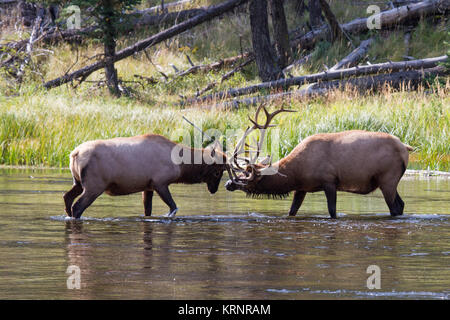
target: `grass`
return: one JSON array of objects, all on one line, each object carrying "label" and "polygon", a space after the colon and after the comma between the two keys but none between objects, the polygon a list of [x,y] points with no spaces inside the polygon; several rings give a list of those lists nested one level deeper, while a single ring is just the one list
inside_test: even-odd
[{"label": "grass", "polygon": [[[29,92],[18,97],[0,98],[0,164],[19,165],[37,165],[67,167],[69,159],[68,155],[75,146],[87,140],[137,135],[151,132],[161,134],[180,143],[183,130],[194,136],[194,129],[182,120],[181,114],[200,126],[204,129],[218,129],[224,136],[232,130],[238,131],[245,129],[248,124],[247,115],[253,116],[254,108],[243,108],[237,111],[213,109],[209,110],[202,110],[195,108],[155,107],[127,98],[114,99],[107,96],[97,96],[87,100],[62,88],[49,92]],[[449,170],[450,138],[450,98],[441,91],[430,94],[423,92],[386,92],[377,95],[361,96],[351,92],[334,92],[327,97],[314,99],[306,102],[294,102],[288,107],[300,111],[293,114],[281,114],[277,120],[281,138],[280,143],[279,156],[283,157],[304,138],[317,132],[334,132],[353,129],[361,129],[386,132],[396,135],[403,141],[416,149],[412,156],[411,168]],[[231,141],[223,141],[230,146]]]},{"label": "grass", "polygon": [[[120,78],[126,81],[136,81],[135,74],[160,80],[154,84],[124,83],[132,92],[131,97],[111,98],[105,88],[86,82],[76,89],[66,86],[47,91],[37,88],[43,79],[48,80],[61,76],[72,66],[72,71],[93,62],[89,58],[102,52],[102,45],[94,41],[88,42],[77,48],[67,44],[51,47],[52,53],[33,57],[34,67],[40,74],[28,70],[27,82],[20,87],[13,87],[6,77],[0,76],[0,164],[67,167],[69,153],[77,145],[87,140],[136,135],[151,132],[164,135],[176,141],[181,141],[175,129],[185,129],[193,136],[195,130],[182,120],[181,115],[185,115],[197,124],[202,124],[204,129],[215,128],[222,132],[246,129],[249,114],[253,115],[254,109],[243,108],[231,111],[179,107],[180,96],[192,96],[211,82],[219,80],[226,70],[162,81],[161,71],[170,76],[174,74],[172,64],[182,71],[190,66],[186,54],[197,64],[211,63],[251,48],[249,21],[246,15],[235,14],[203,24],[164,43],[147,50],[148,57],[142,52],[115,64]],[[306,101],[294,101],[289,105],[299,113],[280,115],[278,119],[281,140],[278,157],[284,156],[304,138],[315,133],[359,129],[388,132],[397,136],[404,142],[416,148],[411,157],[410,168],[450,170],[449,122],[450,99],[447,95],[450,83],[428,90],[415,92],[386,90],[375,94],[360,95],[350,90],[332,93],[328,96]],[[418,58],[438,56],[446,53],[445,41],[450,42],[449,22],[444,19],[438,23],[421,21],[412,33],[409,55]],[[406,50],[401,29],[388,32],[381,32],[354,38],[354,44],[372,35],[376,40],[368,54],[368,59],[373,63],[389,60],[402,60]],[[349,53],[352,49],[347,42],[330,43],[323,41],[316,48],[311,62],[291,72],[296,75],[322,71],[325,64],[330,67]],[[254,63],[217,86],[211,91],[221,91],[231,87],[240,87],[259,82]],[[344,22],[366,15],[365,10],[370,1],[360,1],[360,6],[347,6],[338,1],[329,1],[340,22]],[[118,40],[118,50],[156,32],[159,28],[147,28]],[[292,8],[286,11],[290,30],[308,20],[307,13],[299,17]],[[13,39],[27,36],[26,30],[21,35],[13,30],[3,30],[2,37]],[[93,81],[105,78],[102,70],[88,77]],[[213,2],[202,0],[197,4],[206,5]]]}]

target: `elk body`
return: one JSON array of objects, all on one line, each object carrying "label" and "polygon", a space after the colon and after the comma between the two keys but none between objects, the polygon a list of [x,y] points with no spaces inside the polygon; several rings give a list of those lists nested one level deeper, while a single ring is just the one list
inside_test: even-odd
[{"label": "elk body", "polygon": [[[75,218],[80,218],[85,209],[99,196],[104,192],[113,196],[143,192],[143,202],[146,216],[150,216],[152,211],[152,199],[154,190],[170,208],[168,216],[174,216],[178,209],[170,193],[168,186],[173,183],[207,183],[208,190],[213,194],[217,191],[223,172],[226,168],[226,156],[221,152],[209,147],[204,149],[196,149],[174,143],[162,136],[150,134],[135,137],[88,141],[76,147],[70,155],[70,168],[73,178],[73,188],[64,194],[65,208],[68,215]],[[176,156],[182,156],[191,161],[174,162],[174,150],[176,150]],[[78,195],[82,195],[73,206],[72,204]]]},{"label": "elk body", "polygon": [[[293,149],[289,155],[271,166],[279,171],[274,174],[264,174],[268,165],[248,163],[244,171],[237,169],[241,172],[225,184],[228,191],[241,190],[252,196],[264,195],[278,197],[287,196],[290,192],[294,192],[294,198],[289,212],[289,216],[295,216],[308,192],[324,191],[327,199],[328,210],[331,217],[336,219],[336,197],[337,191],[343,191],[360,194],[369,194],[379,187],[389,208],[391,216],[395,216],[403,214],[404,204],[397,191],[397,186],[406,169],[408,162],[408,152],[413,149],[409,146],[404,144],[396,137],[385,133],[354,130],[335,133],[315,134],[305,139]],[[258,129],[268,128],[268,122],[264,127],[256,124],[256,121],[252,121]]]}]

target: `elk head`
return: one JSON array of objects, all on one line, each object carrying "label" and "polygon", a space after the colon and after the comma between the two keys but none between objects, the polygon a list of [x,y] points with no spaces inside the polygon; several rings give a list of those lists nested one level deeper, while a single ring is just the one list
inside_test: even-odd
[{"label": "elk head", "polygon": [[203,150],[203,157],[204,161],[208,164],[205,175],[205,181],[207,184],[208,191],[212,194],[216,193],[218,189],[223,173],[228,167],[226,154],[218,150],[217,151],[215,146],[211,146],[213,147],[208,147]]},{"label": "elk head", "polygon": [[[293,110],[289,110],[282,108],[270,114],[263,104],[257,108],[254,120],[249,117],[252,126],[247,128],[242,137],[237,143],[229,162],[227,169],[230,179],[226,182],[225,186],[228,191],[241,190],[247,193],[258,194],[258,186],[262,178],[266,175],[281,174],[272,164],[272,157],[269,155],[261,160],[259,159],[267,128],[275,126],[270,124],[274,117],[281,112],[296,112]],[[254,145],[248,145],[245,141],[249,134],[256,130],[260,130],[260,136],[259,141],[254,141]],[[258,118],[262,109],[267,119],[263,125],[258,122]],[[251,157],[244,157],[240,155],[249,153]],[[245,164],[245,169],[242,164],[242,160]]]}]

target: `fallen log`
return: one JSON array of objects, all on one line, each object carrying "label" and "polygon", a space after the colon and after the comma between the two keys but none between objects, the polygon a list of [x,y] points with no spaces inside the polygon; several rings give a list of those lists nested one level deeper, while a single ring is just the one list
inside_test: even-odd
[{"label": "fallen log", "polygon": [[160,11],[163,11],[169,8],[180,6],[191,3],[193,1],[191,0],[181,0],[175,2],[165,3],[164,6],[160,5],[155,6],[147,9],[142,10],[142,12],[151,13],[156,13]]},{"label": "fallen log", "polygon": [[354,76],[359,76],[380,73],[384,73],[395,72],[405,70],[431,68],[436,67],[438,63],[447,61],[448,56],[444,56],[407,61],[395,62],[390,62],[354,67],[350,68],[323,72],[302,76],[262,83],[242,88],[235,89],[231,89],[206,96],[198,98],[191,98],[185,102],[189,104],[203,102],[209,100],[225,99],[226,98],[240,96],[257,92],[263,90],[269,90],[280,89],[285,90],[292,86],[321,81],[326,81],[346,78]]},{"label": "fallen log", "polygon": [[201,90],[197,92],[196,97],[201,96],[201,95],[215,87],[218,83],[222,83],[229,78],[234,74],[249,64],[254,60],[253,56],[252,58],[248,59],[242,63],[232,70],[224,74],[221,78],[219,82],[215,81],[209,83],[206,87]]},{"label": "fallen log", "polygon": [[[390,10],[384,11],[372,17],[372,19],[380,19],[382,29],[406,23],[411,19],[416,19],[422,16],[426,16],[448,11],[450,8],[449,0],[433,0],[431,1],[424,1],[412,3]],[[325,23],[324,25],[305,34],[294,36],[299,30],[293,30],[290,34],[290,44],[293,49],[311,50],[320,39],[326,38],[330,31],[327,25]],[[344,32],[352,34],[358,34],[366,32],[370,30],[367,26],[368,18],[359,18],[340,25]],[[308,55],[294,62],[283,70],[284,74],[288,72],[295,66],[303,64],[310,59],[312,55]],[[253,52],[246,52],[247,56]],[[238,57],[232,57],[231,59],[235,59]]]},{"label": "fallen log", "polygon": [[385,87],[389,87],[393,89],[400,89],[404,88],[411,89],[417,89],[418,86],[432,76],[448,76],[450,72],[449,70],[441,66],[437,66],[437,67],[420,70],[416,70],[402,71],[389,74],[375,75],[344,80],[336,80],[314,84],[311,88],[312,90],[319,89],[337,89],[344,90],[347,88],[354,88],[360,91],[364,91],[377,90]]},{"label": "fallen log", "polygon": [[333,41],[339,38],[343,38],[344,36],[344,32],[337,19],[326,0],[319,0],[320,5],[325,16],[331,28],[332,41]]},{"label": "fallen log", "polygon": [[193,9],[189,9],[181,11],[169,12],[164,13],[157,15],[152,15],[144,11],[141,13],[139,12],[132,14],[138,17],[133,19],[129,27],[124,30],[124,32],[128,32],[137,28],[148,26],[152,26],[164,24],[171,24],[188,19],[205,12],[205,8],[197,8]]},{"label": "fallen log", "polygon": [[283,69],[283,73],[287,73],[293,69],[294,67],[299,66],[300,66],[306,63],[313,57],[313,53],[311,53],[299,59],[294,61],[294,62]]},{"label": "fallen log", "polygon": [[175,74],[175,79],[190,74],[194,74],[198,72],[208,72],[214,70],[220,69],[224,67],[228,67],[233,65],[239,61],[243,59],[247,58],[252,61],[254,60],[253,54],[246,52],[241,55],[229,58],[222,59],[218,61],[208,64],[200,65],[196,65],[192,66],[185,70]]},{"label": "fallen log", "polygon": [[370,38],[370,39],[362,41],[358,47],[354,50],[347,56],[331,68],[328,70],[331,71],[336,70],[344,68],[349,68],[355,66],[359,63],[359,61],[363,59],[370,47],[373,42],[373,38]]},{"label": "fallen log", "polygon": [[304,89],[261,96],[257,96],[240,99],[236,99],[219,103],[214,105],[202,106],[202,108],[209,109],[213,108],[236,109],[243,106],[250,106],[273,101],[281,100],[285,102],[325,95],[334,90],[357,90],[361,92],[372,91],[376,91],[388,87],[392,89],[415,89],[421,84],[426,82],[427,78],[433,76],[449,76],[449,70],[439,66],[440,67],[430,68],[422,70],[415,70],[403,71],[385,75],[375,75],[345,80],[337,80],[322,82]]},{"label": "fallen log", "polygon": [[[357,34],[369,31],[370,29],[368,22],[373,21],[380,21],[380,29],[386,29],[413,20],[417,20],[422,16],[434,15],[434,14],[450,10],[450,0],[429,0],[411,4],[384,11],[370,17],[371,20],[368,18],[359,18],[341,25],[344,32],[351,34]],[[330,31],[328,26],[323,26],[298,37],[292,39],[292,44],[304,50],[313,48],[318,41],[328,36]]]},{"label": "fallen log", "polygon": [[[190,9],[181,11],[164,13],[157,15],[151,15],[144,10],[135,12],[129,15],[130,22],[122,26],[121,33],[126,33],[140,28],[165,24],[172,24],[189,19],[205,12],[205,8],[198,8],[194,9]],[[80,29],[66,30],[61,30],[54,28],[48,32],[41,40],[42,42],[55,44],[61,41],[79,41],[83,38],[93,37],[98,32],[98,28],[94,26],[91,26]],[[1,45],[0,48],[7,48],[17,50],[24,48],[29,41],[29,39],[25,39],[23,40],[11,42]]]},{"label": "fallen log", "polygon": [[[198,15],[183,22],[138,42],[133,45],[123,49],[117,52],[113,59],[115,63],[147,48],[155,45],[194,27],[204,22],[211,20],[216,17],[237,7],[248,1],[249,0],[229,0],[217,5],[206,8],[204,13]],[[97,70],[102,69],[105,65],[105,60],[101,60],[71,73],[47,82],[43,85],[46,89],[59,86],[63,84],[79,78],[85,78]]]}]

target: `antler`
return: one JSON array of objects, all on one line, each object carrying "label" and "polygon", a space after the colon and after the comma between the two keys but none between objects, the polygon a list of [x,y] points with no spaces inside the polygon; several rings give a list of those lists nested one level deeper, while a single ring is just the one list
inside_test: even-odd
[{"label": "antler", "polygon": [[[245,180],[249,181],[252,180],[257,172],[255,165],[259,157],[264,141],[265,135],[267,128],[276,126],[270,124],[274,117],[281,112],[295,112],[295,110],[284,109],[284,105],[278,110],[271,113],[266,109],[265,104],[261,104],[256,111],[254,120],[249,117],[250,122],[254,125],[252,127],[248,127],[241,138],[236,145],[232,156],[233,162],[230,164],[231,170],[235,178],[232,180]],[[249,177],[244,179],[237,177],[235,172],[248,172],[239,164],[238,160],[244,160],[247,165],[251,165],[252,169]],[[245,143],[246,138],[257,128],[260,132],[260,138],[258,142],[254,140],[254,146]],[[258,123],[258,118],[261,110],[265,112],[266,120],[264,124]],[[271,164],[271,156],[268,156],[259,163],[265,166]],[[245,153],[255,154],[249,158],[238,156]]]}]

